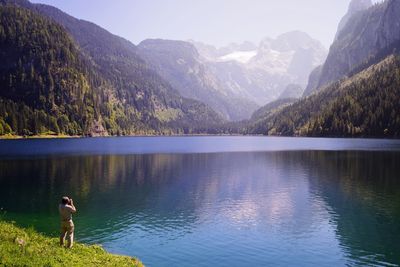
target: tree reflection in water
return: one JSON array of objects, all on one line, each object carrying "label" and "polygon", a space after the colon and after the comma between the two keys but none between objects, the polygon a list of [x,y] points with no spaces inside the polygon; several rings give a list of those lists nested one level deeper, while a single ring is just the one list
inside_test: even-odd
[{"label": "tree reflection in water", "polygon": [[399,174],[400,152],[380,152],[288,151],[284,152],[264,152],[193,154],[104,155],[70,156],[48,156],[6,159],[0,160],[0,204],[8,211],[4,218],[15,220],[23,226],[33,225],[39,230],[53,235],[58,231],[57,204],[61,195],[71,195],[80,210],[75,219],[78,229],[78,239],[89,242],[101,242],[124,239],[156,236],[164,240],[174,240],[192,233],[201,226],[209,225],[208,231],[230,229],[254,231],[263,243],[273,233],[301,240],[305,235],[320,231],[321,225],[325,221],[333,228],[341,250],[345,253],[346,263],[364,264],[381,262],[400,263],[400,243],[397,239],[400,235],[400,179]]}]

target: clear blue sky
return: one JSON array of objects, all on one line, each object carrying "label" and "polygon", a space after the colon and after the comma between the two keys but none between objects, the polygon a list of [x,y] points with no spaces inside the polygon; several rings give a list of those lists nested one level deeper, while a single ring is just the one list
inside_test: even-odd
[{"label": "clear blue sky", "polygon": [[332,41],[339,21],[346,11],[350,0],[112,0],[32,0],[32,2],[38,2],[55,6],[75,17],[93,22],[112,32],[125,38],[136,44],[147,38],[157,38],[183,40],[193,39],[218,46],[226,45],[231,42],[241,42],[247,40],[257,43],[264,37],[275,37],[282,33],[293,30],[300,30],[306,32],[323,43],[328,48]]}]

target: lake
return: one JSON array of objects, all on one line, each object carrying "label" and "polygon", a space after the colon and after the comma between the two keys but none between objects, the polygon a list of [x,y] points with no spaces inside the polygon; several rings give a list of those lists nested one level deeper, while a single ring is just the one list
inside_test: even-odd
[{"label": "lake", "polygon": [[73,199],[79,212],[74,216],[77,242],[101,244],[110,252],[138,257],[148,266],[400,266],[400,140],[245,137],[120,137],[107,138],[36,140],[0,140],[0,198],[1,218],[14,221],[24,227],[32,226],[39,231],[57,237],[59,226],[57,206],[62,195],[70,195]]}]

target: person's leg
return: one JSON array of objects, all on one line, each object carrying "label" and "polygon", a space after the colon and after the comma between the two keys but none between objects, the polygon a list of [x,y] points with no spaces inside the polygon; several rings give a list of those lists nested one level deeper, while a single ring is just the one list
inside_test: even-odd
[{"label": "person's leg", "polygon": [[60,246],[63,246],[65,241],[65,237],[67,232],[67,228],[66,230],[65,227],[61,226],[60,242]]},{"label": "person's leg", "polygon": [[68,231],[67,243],[67,247],[70,248],[73,246],[74,230],[74,225],[71,221]]},{"label": "person's leg", "polygon": [[68,242],[67,247],[70,248],[74,245],[73,244],[74,232],[73,231],[69,233],[68,234]]}]

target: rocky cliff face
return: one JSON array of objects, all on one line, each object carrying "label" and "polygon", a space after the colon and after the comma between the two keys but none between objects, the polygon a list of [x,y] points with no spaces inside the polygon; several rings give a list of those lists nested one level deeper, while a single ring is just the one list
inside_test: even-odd
[{"label": "rocky cliff face", "polygon": [[345,15],[341,20],[338,26],[338,29],[336,34],[335,39],[336,40],[338,36],[347,23],[353,15],[359,12],[363,11],[367,9],[373,5],[371,0],[352,0],[349,6],[348,11]]},{"label": "rocky cliff face", "polygon": [[[318,88],[330,83],[338,80],[350,74],[361,70],[377,62],[384,57],[393,53],[399,48],[400,38],[400,1],[396,0],[388,0],[380,4],[375,5],[350,17],[348,22],[338,33],[337,39],[334,42],[331,47],[326,61],[322,68],[321,74],[318,84]],[[355,3],[361,1],[353,1],[352,4]]]},{"label": "rocky cliff face", "polygon": [[303,97],[309,96],[310,95],[316,90],[317,90],[318,85],[321,74],[322,69],[323,65],[320,65],[313,70],[309,76],[307,86],[303,93]]}]

